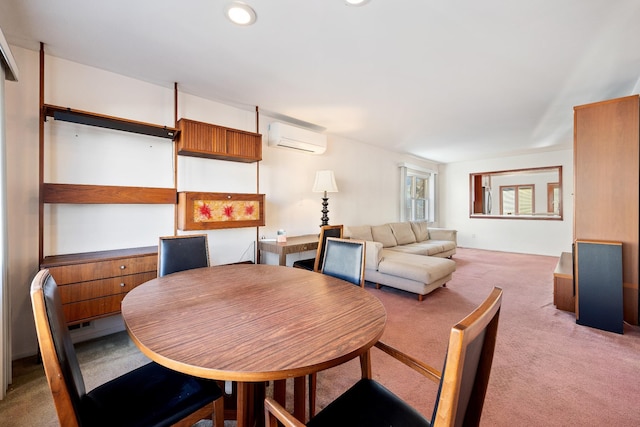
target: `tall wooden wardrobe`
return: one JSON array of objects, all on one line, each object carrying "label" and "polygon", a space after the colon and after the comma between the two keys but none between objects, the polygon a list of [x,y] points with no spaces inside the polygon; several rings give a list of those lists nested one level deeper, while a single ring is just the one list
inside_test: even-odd
[{"label": "tall wooden wardrobe", "polygon": [[639,324],[638,306],[639,302],[638,281],[639,269],[639,247],[640,142],[640,97],[636,95],[574,107],[574,240],[586,240],[622,242],[623,319],[630,324]]}]

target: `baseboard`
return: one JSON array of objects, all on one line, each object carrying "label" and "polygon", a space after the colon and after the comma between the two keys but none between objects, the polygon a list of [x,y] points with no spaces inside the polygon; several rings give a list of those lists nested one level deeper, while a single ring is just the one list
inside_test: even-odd
[{"label": "baseboard", "polygon": [[120,314],[104,318],[91,321],[88,326],[84,326],[70,331],[72,340],[75,343],[81,342],[111,334],[125,330],[124,322]]}]

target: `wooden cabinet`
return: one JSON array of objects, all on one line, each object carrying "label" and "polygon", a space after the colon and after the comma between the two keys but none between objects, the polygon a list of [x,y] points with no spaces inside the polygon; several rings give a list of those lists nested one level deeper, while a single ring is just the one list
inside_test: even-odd
[{"label": "wooden cabinet", "polygon": [[179,155],[192,156],[249,163],[261,161],[262,157],[262,138],[261,134],[238,130],[201,122],[182,118],[178,122],[179,135],[177,141],[177,151]]},{"label": "wooden cabinet", "polygon": [[554,271],[554,291],[553,298],[554,304],[558,309],[571,312],[575,312],[575,297],[573,279],[573,265],[572,254],[568,252],[563,252]]},{"label": "wooden cabinet", "polygon": [[632,324],[638,324],[638,275],[640,263],[638,250],[640,237],[639,225],[640,163],[640,97],[637,95],[574,107],[574,240],[616,241],[622,243],[623,291],[624,320]]},{"label": "wooden cabinet", "polygon": [[126,293],[142,283],[157,277],[157,246],[65,255],[60,255],[45,257],[39,268],[48,268],[59,287],[64,312],[68,324],[74,324],[112,315],[120,312],[120,304]]}]

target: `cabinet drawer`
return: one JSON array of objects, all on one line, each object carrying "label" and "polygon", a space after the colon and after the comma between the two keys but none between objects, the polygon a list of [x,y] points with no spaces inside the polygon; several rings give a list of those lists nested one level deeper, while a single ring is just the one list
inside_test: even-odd
[{"label": "cabinet drawer", "polygon": [[50,272],[58,285],[63,285],[71,283],[83,282],[95,280],[122,276],[145,272],[155,272],[157,269],[157,255],[149,255],[147,256],[93,262],[53,267],[50,268]]},{"label": "cabinet drawer", "polygon": [[67,323],[76,323],[89,320],[91,319],[119,313],[121,309],[121,302],[126,294],[121,294],[99,298],[63,305],[63,309]]},{"label": "cabinet drawer", "polygon": [[155,271],[119,277],[83,282],[59,286],[62,303],[64,304],[128,292],[137,286],[158,276]]}]

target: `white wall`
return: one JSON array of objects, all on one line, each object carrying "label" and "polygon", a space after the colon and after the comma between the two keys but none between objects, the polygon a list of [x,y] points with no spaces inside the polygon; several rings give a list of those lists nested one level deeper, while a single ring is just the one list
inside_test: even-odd
[{"label": "white wall", "polygon": [[[573,223],[573,157],[572,150],[563,150],[494,159],[454,163],[441,166],[441,174],[445,177],[441,182],[442,208],[446,213],[440,222],[445,226],[458,229],[458,245],[464,247],[523,253],[557,256],[562,252],[571,250]],[[563,220],[498,219],[492,218],[470,218],[469,212],[470,188],[469,174],[495,171],[542,167],[547,166],[563,166],[562,184],[563,194]]]},{"label": "white wall", "polygon": [[[329,145],[325,154],[318,156],[269,147],[263,141],[263,161],[256,165],[185,157],[179,156],[177,189],[195,191],[256,192],[256,174],[260,180],[259,192],[266,194],[266,227],[210,231],[209,235],[212,263],[219,264],[254,259],[255,236],[273,237],[278,229],[284,228],[289,235],[317,233],[321,215],[321,194],[311,192],[315,171],[333,168],[340,192],[329,194],[329,217],[332,224],[377,224],[397,220],[399,209],[399,163],[407,162],[440,172],[438,225],[457,228],[460,246],[557,256],[560,252],[570,250],[572,231],[572,152],[568,150],[507,158],[441,165],[329,135]],[[21,82],[6,84],[9,221],[9,275],[12,305],[13,357],[18,358],[36,353],[36,341],[28,292],[30,282],[38,267],[38,52],[11,47],[21,71]],[[58,123],[56,130],[48,123],[47,138],[57,141],[57,150],[47,150],[47,179],[55,181],[80,180],[88,183],[169,186],[172,175],[170,144],[156,138],[142,137],[94,128]],[[56,58],[46,56],[45,103],[160,124],[173,125],[173,82],[162,87]],[[157,244],[157,237],[173,232],[173,208],[169,206],[126,206],[49,206],[47,210],[45,253],[65,253]],[[469,173],[555,165],[563,165],[564,221],[469,219]],[[256,117],[252,107],[238,108],[180,93],[178,116],[255,132]],[[94,329],[85,332],[84,338],[122,329],[121,319],[117,316],[94,322]],[[261,114],[259,132],[266,136],[270,118]],[[289,263],[313,253],[290,257]],[[265,261],[276,264],[275,256],[268,255]],[[76,166],[67,163],[71,157]]]},{"label": "white wall", "polygon": [[[335,171],[339,192],[330,194],[329,215],[331,224],[377,224],[397,220],[399,209],[399,163],[406,162],[437,171],[438,165],[408,156],[372,147],[363,143],[329,136],[328,152],[319,156],[263,146],[263,161],[256,165],[179,156],[178,166],[178,190],[255,193],[258,173],[261,193],[266,194],[266,227],[209,231],[209,240],[212,265],[253,259],[256,235],[273,237],[278,229],[286,229],[289,235],[317,233],[321,215],[321,194],[310,192],[316,170],[331,169]],[[9,255],[12,308],[13,356],[19,358],[36,353],[36,340],[28,293],[30,282],[38,267],[38,52],[12,47],[21,71],[21,82],[7,85],[7,135],[9,166]],[[163,187],[172,186],[171,144],[160,139],[59,122],[46,122],[46,140],[55,144],[46,149],[46,181]],[[46,55],[45,63],[45,103],[158,124],[173,125],[173,82],[167,82],[165,88]],[[158,236],[173,234],[173,206],[119,206],[57,205],[45,208],[45,255],[152,245],[156,245]],[[238,108],[180,93],[178,100],[179,116],[255,132],[256,116],[253,108]],[[93,322],[93,329],[75,335],[84,338],[123,329],[121,319],[115,317]],[[266,136],[270,118],[261,115],[259,132]],[[267,262],[276,263],[275,257],[267,256]]]}]

